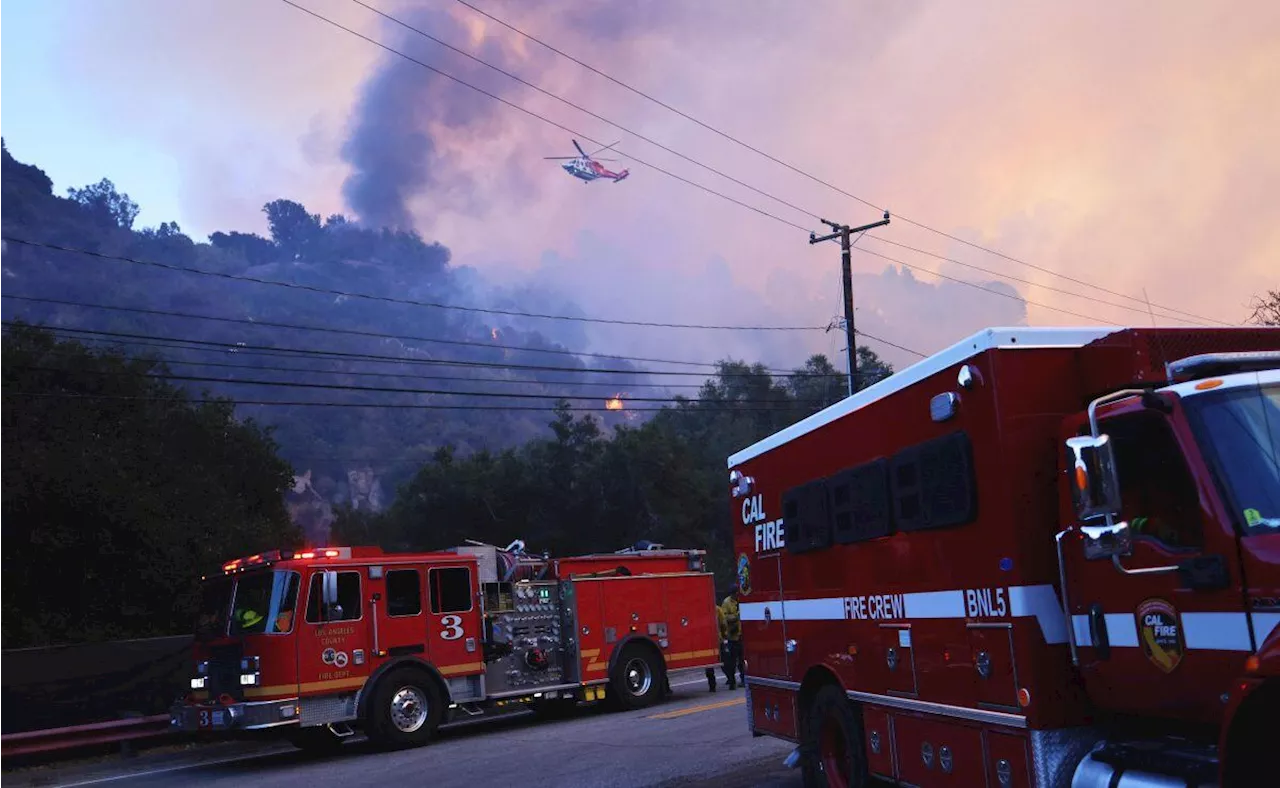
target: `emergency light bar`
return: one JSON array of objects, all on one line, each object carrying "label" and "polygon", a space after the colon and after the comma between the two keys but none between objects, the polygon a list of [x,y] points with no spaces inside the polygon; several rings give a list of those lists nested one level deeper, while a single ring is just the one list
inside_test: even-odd
[{"label": "emergency light bar", "polygon": [[1201,377],[1221,376],[1237,373],[1268,370],[1280,367],[1280,352],[1272,351],[1258,352],[1230,352],[1202,354],[1177,360],[1166,364],[1166,374],[1171,382],[1182,382]]},{"label": "emergency light bar", "polygon": [[330,547],[328,548],[316,548],[298,552],[289,549],[279,550],[273,550],[243,558],[236,559],[226,563],[222,567],[223,571],[228,574],[257,566],[269,565],[277,561],[297,559],[308,560],[320,558],[335,559],[351,559],[352,551],[350,547]]}]

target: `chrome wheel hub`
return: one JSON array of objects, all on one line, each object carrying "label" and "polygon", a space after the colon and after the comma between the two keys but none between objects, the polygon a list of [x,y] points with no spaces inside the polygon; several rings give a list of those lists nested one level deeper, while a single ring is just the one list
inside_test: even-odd
[{"label": "chrome wheel hub", "polygon": [[400,732],[411,733],[421,728],[426,722],[429,710],[428,703],[424,692],[416,687],[406,686],[400,688],[393,696],[391,702],[391,721]]},{"label": "chrome wheel hub", "polygon": [[624,674],[628,691],[635,696],[641,696],[647,693],[653,684],[653,676],[646,661],[640,658],[631,658],[626,665]]}]

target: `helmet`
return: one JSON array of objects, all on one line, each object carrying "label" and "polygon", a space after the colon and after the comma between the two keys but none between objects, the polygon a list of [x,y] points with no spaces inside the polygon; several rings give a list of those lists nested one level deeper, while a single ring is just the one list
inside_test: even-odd
[{"label": "helmet", "polygon": [[237,622],[242,629],[246,629],[254,626],[263,621],[263,617],[253,609],[245,609],[240,611],[237,616]]}]

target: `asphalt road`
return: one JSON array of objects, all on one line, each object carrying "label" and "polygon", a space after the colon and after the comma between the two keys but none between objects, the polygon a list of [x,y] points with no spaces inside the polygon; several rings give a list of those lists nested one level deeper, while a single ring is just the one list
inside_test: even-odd
[{"label": "asphalt road", "polygon": [[708,693],[701,672],[671,676],[674,695],[668,702],[640,711],[623,713],[583,708],[566,720],[546,721],[527,714],[462,724],[445,730],[427,747],[382,753],[363,741],[348,742],[340,753],[326,757],[307,756],[285,745],[230,742],[186,753],[119,759],[94,765],[5,774],[4,783],[13,786],[133,786],[188,785],[237,787],[258,785],[348,788],[409,782],[436,786],[517,785],[521,788],[591,786],[622,788],[659,787],[664,788],[724,787],[799,788],[800,774],[781,765],[791,745],[768,737],[752,738],[747,729],[743,690]]}]

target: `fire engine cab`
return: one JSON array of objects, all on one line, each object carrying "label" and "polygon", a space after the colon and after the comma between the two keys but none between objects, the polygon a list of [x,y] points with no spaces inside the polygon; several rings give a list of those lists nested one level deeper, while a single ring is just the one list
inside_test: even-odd
[{"label": "fire engine cab", "polygon": [[719,640],[712,574],[706,571],[704,551],[667,549],[647,543],[619,552],[557,559],[527,553],[519,539],[504,549],[476,542],[442,552],[391,554],[372,547],[329,547],[296,551],[278,550],[228,562],[220,575],[204,579],[189,694],[171,709],[171,726],[182,731],[234,731],[285,728],[299,748],[329,749],[360,729],[381,745],[415,745],[428,741],[439,726],[453,719],[528,707],[543,712],[609,699],[626,710],[650,705],[665,695],[667,670],[717,664]]},{"label": "fire engine cab", "polygon": [[806,785],[860,786],[875,778],[911,786],[1097,786],[1272,785],[1280,782],[1274,759],[1280,717],[1280,328],[1160,329],[1010,328],[985,330],[735,454],[728,460],[751,732],[795,742],[788,764],[802,766]]}]

